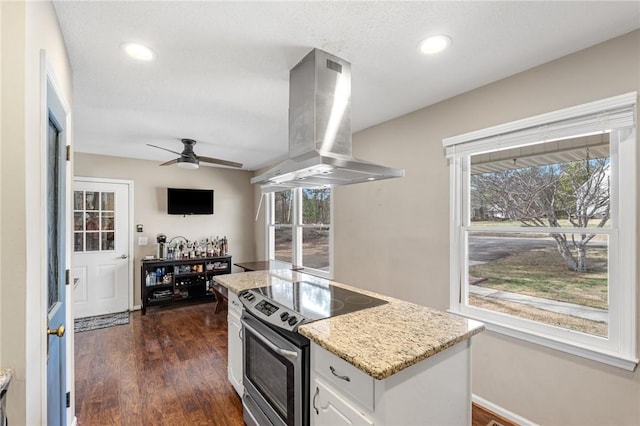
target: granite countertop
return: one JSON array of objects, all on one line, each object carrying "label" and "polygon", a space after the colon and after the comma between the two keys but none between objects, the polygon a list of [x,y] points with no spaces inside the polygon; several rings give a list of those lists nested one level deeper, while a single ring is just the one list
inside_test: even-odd
[{"label": "granite countertop", "polygon": [[215,276],[214,280],[236,293],[242,290],[270,285],[276,281],[294,281],[301,280],[334,285],[385,300],[389,303],[375,307],[305,324],[299,327],[298,332],[312,341],[355,366],[374,378],[381,380],[469,338],[485,329],[482,323],[444,312],[357,288],[340,283],[289,270],[272,270]]},{"label": "granite countertop", "polygon": [[12,370],[8,368],[0,368],[0,392],[3,392],[9,385],[12,378],[13,374]]}]

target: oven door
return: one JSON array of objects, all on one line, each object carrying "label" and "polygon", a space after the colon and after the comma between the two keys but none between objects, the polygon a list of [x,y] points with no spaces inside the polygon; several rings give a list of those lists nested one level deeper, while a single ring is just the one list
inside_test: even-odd
[{"label": "oven door", "polygon": [[[304,410],[304,400],[308,393],[304,391],[305,382],[308,378],[308,347],[298,347],[259,320],[249,314],[245,313],[242,318],[243,334],[243,348],[245,399],[244,410],[249,412],[249,418],[258,419],[266,417],[274,425],[281,425],[296,426],[308,423],[308,410]],[[259,413],[253,412],[257,408],[261,409]]]}]

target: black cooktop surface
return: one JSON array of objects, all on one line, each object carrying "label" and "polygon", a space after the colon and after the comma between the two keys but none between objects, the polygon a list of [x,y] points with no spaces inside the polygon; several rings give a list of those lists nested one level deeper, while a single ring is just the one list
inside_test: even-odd
[{"label": "black cooktop surface", "polygon": [[306,281],[288,282],[274,283],[270,286],[251,289],[252,290],[305,317],[309,320],[315,320],[327,318],[381,305],[387,303],[386,301],[328,284],[324,285]]}]

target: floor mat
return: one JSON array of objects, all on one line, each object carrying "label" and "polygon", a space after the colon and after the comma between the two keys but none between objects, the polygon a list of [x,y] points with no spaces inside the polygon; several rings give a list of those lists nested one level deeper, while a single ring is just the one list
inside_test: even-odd
[{"label": "floor mat", "polygon": [[74,322],[75,326],[75,332],[80,332],[93,330],[103,328],[119,325],[124,325],[129,323],[129,311],[117,313],[76,319]]}]

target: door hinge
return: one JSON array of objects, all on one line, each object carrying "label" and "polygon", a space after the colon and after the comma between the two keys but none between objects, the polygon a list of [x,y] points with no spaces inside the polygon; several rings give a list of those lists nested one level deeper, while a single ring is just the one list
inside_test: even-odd
[{"label": "door hinge", "polygon": [[69,408],[70,406],[70,392],[67,392],[66,395],[66,407]]},{"label": "door hinge", "polygon": [[65,284],[68,285],[70,284],[70,271],[71,270],[67,269],[65,271]]},{"label": "door hinge", "polygon": [[71,157],[71,147],[70,145],[66,145],[66,161],[70,161]]}]

